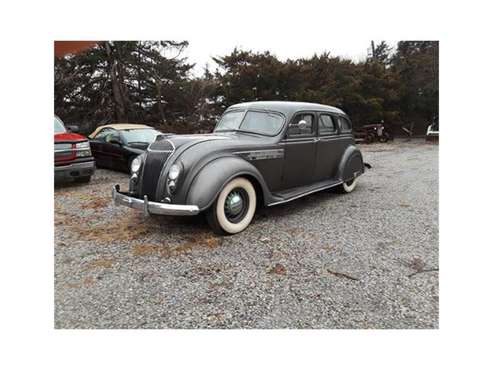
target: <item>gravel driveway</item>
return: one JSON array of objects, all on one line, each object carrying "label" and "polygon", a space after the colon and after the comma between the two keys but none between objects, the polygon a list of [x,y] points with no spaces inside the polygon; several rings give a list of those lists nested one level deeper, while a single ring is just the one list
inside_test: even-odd
[{"label": "gravel driveway", "polygon": [[438,328],[439,284],[438,261],[438,145],[415,141],[360,146],[366,160],[374,166],[362,176],[355,192],[346,196],[325,191],[279,206],[258,210],[251,227],[236,236],[216,237],[209,229],[204,217],[181,218],[161,217],[146,218],[137,211],[112,205],[111,188],[115,182],[127,186],[127,175],[98,168],[90,184],[57,186],[55,193],[55,328]]}]

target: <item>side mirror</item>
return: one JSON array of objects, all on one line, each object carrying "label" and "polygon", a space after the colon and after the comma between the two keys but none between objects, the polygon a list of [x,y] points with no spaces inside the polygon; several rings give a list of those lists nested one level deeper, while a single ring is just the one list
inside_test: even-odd
[{"label": "side mirror", "polygon": [[110,144],[118,145],[121,146],[122,144],[121,140],[117,138],[111,138],[109,141]]},{"label": "side mirror", "polygon": [[300,120],[298,123],[298,128],[301,130],[303,130],[307,128],[307,122],[304,120]]},{"label": "side mirror", "polygon": [[79,126],[75,125],[69,125],[67,126],[66,127],[68,132],[76,133],[79,132]]}]

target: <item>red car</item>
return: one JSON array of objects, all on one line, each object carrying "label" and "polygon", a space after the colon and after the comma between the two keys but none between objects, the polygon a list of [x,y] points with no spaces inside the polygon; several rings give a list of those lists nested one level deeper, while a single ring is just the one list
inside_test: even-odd
[{"label": "red car", "polygon": [[92,175],[95,169],[94,159],[92,155],[89,143],[86,137],[76,133],[68,132],[60,117],[54,116],[54,149],[55,171],[55,181],[72,179],[78,182],[89,182]]}]

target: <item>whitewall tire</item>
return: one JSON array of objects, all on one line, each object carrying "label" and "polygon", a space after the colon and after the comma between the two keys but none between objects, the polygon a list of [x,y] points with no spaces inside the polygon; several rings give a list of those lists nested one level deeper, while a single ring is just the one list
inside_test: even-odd
[{"label": "whitewall tire", "polygon": [[345,182],[339,186],[339,189],[341,193],[351,193],[356,187],[358,180],[358,178],[353,178],[355,179]]},{"label": "whitewall tire", "polygon": [[208,222],[215,232],[221,234],[236,234],[246,229],[252,220],[255,213],[257,200],[255,189],[250,181],[243,177],[239,177],[232,180],[222,189],[213,205],[209,209],[206,214]]}]

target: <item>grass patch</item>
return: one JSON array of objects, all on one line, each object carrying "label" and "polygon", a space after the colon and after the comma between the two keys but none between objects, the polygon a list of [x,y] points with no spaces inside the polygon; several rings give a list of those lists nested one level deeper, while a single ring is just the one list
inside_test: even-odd
[{"label": "grass patch", "polygon": [[205,233],[189,239],[179,244],[171,246],[167,246],[155,243],[145,243],[136,245],[131,248],[130,253],[133,256],[145,256],[154,254],[158,254],[162,257],[167,257],[167,258],[191,252],[191,251],[205,248],[209,249],[213,249],[217,247],[221,244],[221,239]]}]

